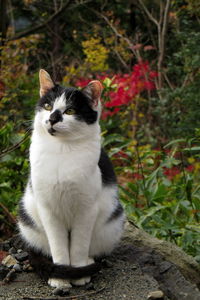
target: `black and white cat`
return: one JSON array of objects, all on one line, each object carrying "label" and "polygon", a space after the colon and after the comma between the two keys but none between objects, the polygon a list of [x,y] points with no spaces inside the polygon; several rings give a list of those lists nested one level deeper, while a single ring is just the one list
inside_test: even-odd
[{"label": "black and white cat", "polygon": [[[101,147],[101,142],[99,120],[101,109],[100,97],[103,88],[99,81],[93,81],[80,91],[74,88],[64,88],[59,85],[54,84],[48,73],[44,70],[40,70],[40,99],[37,105],[30,150],[30,161],[31,167],[29,180],[19,208],[19,220],[18,224],[21,236],[32,250],[39,253],[38,262],[41,255],[51,257],[52,261],[48,276],[48,282],[50,286],[55,287],[66,286],[70,288],[71,284],[82,285],[90,281],[90,276],[95,270],[94,258],[111,252],[120,239],[123,231],[124,215],[122,207],[118,200],[116,178],[109,158]],[[41,262],[40,268],[44,268]]]}]

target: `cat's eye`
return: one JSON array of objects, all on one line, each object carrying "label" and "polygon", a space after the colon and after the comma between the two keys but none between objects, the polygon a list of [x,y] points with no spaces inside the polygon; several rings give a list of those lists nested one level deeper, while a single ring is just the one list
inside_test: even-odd
[{"label": "cat's eye", "polygon": [[46,103],[45,102],[44,107],[45,109],[49,111],[52,110],[52,106],[50,104]]},{"label": "cat's eye", "polygon": [[75,110],[71,108],[70,108],[66,110],[65,113],[66,114],[71,115],[75,114]]}]

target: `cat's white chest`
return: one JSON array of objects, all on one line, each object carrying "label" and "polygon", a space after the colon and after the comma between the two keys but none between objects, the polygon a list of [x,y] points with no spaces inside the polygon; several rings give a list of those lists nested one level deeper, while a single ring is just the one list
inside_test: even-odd
[{"label": "cat's white chest", "polygon": [[30,154],[31,170],[31,177],[33,181],[33,185],[40,190],[46,189],[51,190],[55,187],[60,187],[56,193],[56,194],[69,192],[67,194],[73,195],[77,193],[88,193],[95,189],[98,189],[100,182],[100,175],[97,167],[99,150],[94,151],[94,149],[86,151],[84,148],[70,149],[53,144],[38,144],[34,143],[31,148]]},{"label": "cat's white chest", "polygon": [[47,182],[50,184],[60,184],[67,181],[72,180],[73,176],[77,177],[79,170],[78,165],[76,164],[74,155],[60,154],[62,153],[56,154],[49,153],[47,152],[38,151],[33,153],[31,157],[31,168],[32,176],[36,179]]},{"label": "cat's white chest", "polygon": [[55,148],[51,145],[52,148],[39,144],[38,146],[36,143],[32,145],[30,153],[31,171],[31,177],[34,193],[35,191],[37,201],[45,203],[48,207],[66,223],[68,228],[70,228],[74,216],[80,209],[84,209],[91,206],[95,199],[101,188],[101,175],[97,166],[98,152],[88,151],[82,151],[79,149],[75,149],[72,151],[57,151],[61,149]]}]

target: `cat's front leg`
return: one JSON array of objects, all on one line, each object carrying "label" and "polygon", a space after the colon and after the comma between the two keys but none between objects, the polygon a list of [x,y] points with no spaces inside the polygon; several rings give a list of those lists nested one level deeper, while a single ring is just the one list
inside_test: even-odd
[{"label": "cat's front leg", "polygon": [[[71,233],[70,244],[70,257],[71,265],[76,267],[89,265],[95,261],[91,258],[89,258],[89,251],[92,233],[96,219],[97,215],[97,205],[93,204],[91,208],[85,207],[79,208],[76,213],[73,224]],[[90,277],[85,277],[80,279],[70,281],[75,285],[84,285],[90,281]]]},{"label": "cat's front leg", "polygon": [[[70,265],[69,250],[69,238],[68,233],[63,222],[57,217],[51,209],[51,208],[45,205],[43,205],[42,200],[38,203],[38,210],[44,230],[46,234],[50,248],[51,253],[53,262],[56,264],[66,265]],[[71,285],[68,280],[63,279],[49,278],[48,283],[50,286],[55,287],[71,287]]]}]

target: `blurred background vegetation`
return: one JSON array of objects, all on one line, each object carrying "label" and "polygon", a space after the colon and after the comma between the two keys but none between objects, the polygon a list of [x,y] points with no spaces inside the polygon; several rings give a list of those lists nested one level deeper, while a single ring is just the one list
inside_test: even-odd
[{"label": "blurred background vegetation", "polygon": [[34,107],[38,99],[38,69],[45,68],[56,81],[68,86],[84,87],[92,78],[100,79],[104,86],[102,100],[104,107],[101,123],[102,129],[102,142],[111,157],[117,173],[120,187],[120,197],[130,220],[153,235],[173,242],[200,261],[200,135],[200,9],[200,0],[131,0],[127,1],[119,0],[73,0],[0,0],[0,171],[0,228],[2,237],[7,237],[13,233],[17,212],[17,204],[23,192],[29,173],[28,152]]}]

